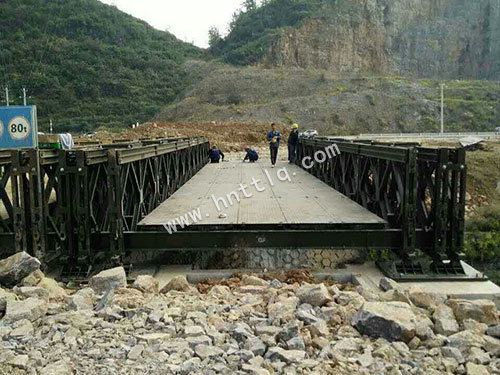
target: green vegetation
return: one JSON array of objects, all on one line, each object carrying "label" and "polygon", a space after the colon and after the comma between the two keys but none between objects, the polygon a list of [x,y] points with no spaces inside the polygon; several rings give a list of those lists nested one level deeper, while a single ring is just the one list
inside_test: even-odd
[{"label": "green vegetation", "polygon": [[[172,105],[167,105],[155,119],[166,121],[198,121],[285,122],[296,122],[326,135],[348,135],[362,133],[439,131],[440,125],[440,80],[418,80],[409,78],[371,75],[337,75],[325,70],[290,68],[269,68],[262,66],[236,67],[211,61],[192,63],[186,68],[190,76],[199,77]],[[500,97],[500,83],[493,81],[462,81],[451,80],[445,81],[445,131],[493,131],[500,123],[500,109],[498,97]]]},{"label": "green vegetation", "polygon": [[37,103],[40,128],[47,128],[49,119],[54,120],[56,130],[82,131],[101,126],[121,126],[150,119],[165,104],[171,102],[185,88],[187,78],[181,66],[186,57],[196,57],[200,55],[200,49],[176,39],[173,35],[154,29],[145,23],[96,0],[10,0],[0,2],[0,12],[2,19],[0,26],[0,86],[9,85],[12,104],[21,104],[20,94],[23,87],[28,88],[29,103]]},{"label": "green vegetation", "polygon": [[262,5],[257,6],[255,0],[246,0],[242,9],[234,14],[227,37],[222,38],[217,30],[211,29],[210,34],[210,50],[213,55],[220,58],[225,62],[236,65],[249,65],[259,62],[265,56],[268,39],[281,28],[298,24],[303,20],[317,14],[319,9],[326,4],[335,3],[339,0],[271,0],[263,1]]},{"label": "green vegetation", "polygon": [[467,260],[476,267],[484,272],[496,283],[500,283],[500,203],[489,206],[481,207],[471,220],[467,224],[467,229],[465,247],[465,253]]},{"label": "green vegetation", "polygon": [[[499,85],[497,81],[471,80],[451,80],[445,82],[445,107],[446,127],[448,131],[491,131],[497,126],[499,117],[498,108],[500,97]],[[419,82],[429,88],[434,89],[435,94],[426,96],[428,99],[440,103],[440,93],[439,82],[434,80],[423,80]]]},{"label": "green vegetation", "polygon": [[487,274],[494,281],[500,284],[500,196],[496,190],[497,185],[500,181],[500,143],[490,143],[485,151],[468,152],[467,157],[468,174],[467,181],[468,189],[471,193],[472,203],[479,196],[488,199],[474,213],[467,218],[465,252],[467,260],[473,265]]}]

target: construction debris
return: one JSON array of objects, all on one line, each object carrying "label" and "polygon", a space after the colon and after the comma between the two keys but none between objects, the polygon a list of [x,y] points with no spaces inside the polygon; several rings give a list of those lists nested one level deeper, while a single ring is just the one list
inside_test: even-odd
[{"label": "construction debris", "polygon": [[466,149],[468,151],[484,150],[485,145],[484,140],[484,139],[476,137],[468,136],[470,137],[461,138],[459,141],[460,145]]}]

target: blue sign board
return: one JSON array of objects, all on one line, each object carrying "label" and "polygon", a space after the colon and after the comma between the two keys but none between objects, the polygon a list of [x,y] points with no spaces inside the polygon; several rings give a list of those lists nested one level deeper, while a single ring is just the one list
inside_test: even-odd
[{"label": "blue sign board", "polygon": [[0,149],[36,148],[38,145],[38,134],[37,123],[36,106],[9,106],[5,107],[0,107]]}]

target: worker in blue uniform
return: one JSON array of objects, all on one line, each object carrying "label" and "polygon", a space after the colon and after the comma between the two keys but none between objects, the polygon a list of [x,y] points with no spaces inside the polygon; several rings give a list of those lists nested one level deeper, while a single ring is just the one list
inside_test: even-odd
[{"label": "worker in blue uniform", "polygon": [[281,134],[280,132],[276,130],[276,126],[273,122],[271,125],[271,129],[267,134],[267,141],[269,142],[270,148],[270,152],[272,168],[274,168],[276,164],[279,147],[280,142],[281,138]]},{"label": "worker in blue uniform", "polygon": [[244,147],[244,149],[246,153],[246,155],[243,161],[244,163],[247,159],[250,163],[253,163],[257,161],[259,157],[258,153],[257,151],[253,149],[248,147]]},{"label": "worker in blue uniform", "polygon": [[212,148],[210,148],[209,152],[209,156],[211,163],[219,163],[220,161],[224,161],[224,154],[221,150],[216,147],[218,146],[213,145]]}]

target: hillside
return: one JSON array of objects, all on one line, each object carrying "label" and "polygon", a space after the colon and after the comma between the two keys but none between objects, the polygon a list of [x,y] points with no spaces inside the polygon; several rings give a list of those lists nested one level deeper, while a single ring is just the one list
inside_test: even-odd
[{"label": "hillside", "polygon": [[254,1],[247,1],[247,6],[234,18],[228,35],[224,38],[213,38],[211,52],[224,62],[236,65],[263,63],[271,67],[296,67],[327,70],[333,73],[372,73],[422,78],[457,79],[500,79],[500,2],[490,0],[399,0],[270,0],[257,7]]},{"label": "hillside", "polygon": [[50,118],[54,120],[56,130],[82,131],[100,126],[121,126],[150,119],[163,105],[172,101],[185,87],[187,78],[181,65],[186,57],[196,57],[200,55],[200,49],[176,39],[173,35],[154,29],[145,23],[96,0],[0,0],[0,13],[2,17],[0,24],[0,87],[9,86],[10,90],[11,104],[21,104],[20,94],[23,87],[28,88],[29,102],[38,105],[39,124],[46,129]]},{"label": "hillside", "polygon": [[[211,63],[189,62],[185,66],[188,75],[200,78],[174,103],[167,106],[154,119],[158,121],[180,121],[201,122],[214,121],[299,123],[306,127],[316,128],[324,134],[350,134],[374,132],[398,132],[437,131],[440,125],[440,80],[418,80],[401,77],[370,75],[339,75],[323,70],[292,68],[273,68],[251,67],[239,68]],[[472,80],[454,81],[445,81],[445,122],[447,131],[492,131],[500,122],[500,82]]]}]

